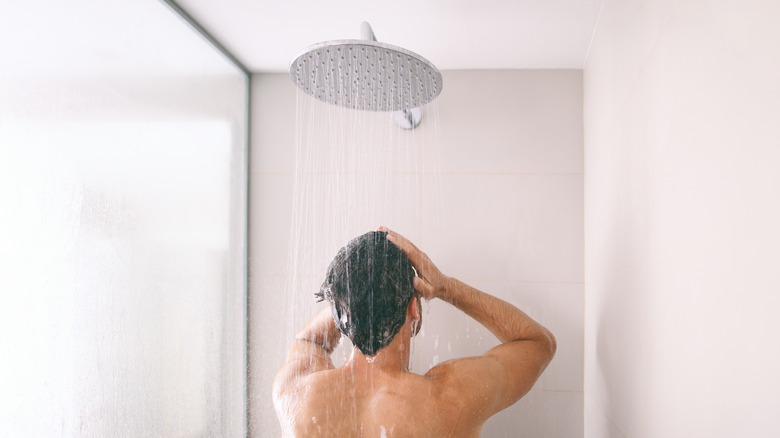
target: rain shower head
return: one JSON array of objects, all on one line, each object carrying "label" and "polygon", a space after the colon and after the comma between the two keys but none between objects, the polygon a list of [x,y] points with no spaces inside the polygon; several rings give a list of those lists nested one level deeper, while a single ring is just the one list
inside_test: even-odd
[{"label": "rain shower head", "polygon": [[338,40],[319,43],[307,48],[290,63],[289,75],[298,87],[308,94],[324,102],[359,110],[382,111],[406,111],[423,105],[435,99],[442,90],[442,76],[438,69],[423,57],[405,49],[376,41],[368,23],[363,23],[361,31],[363,40]]}]

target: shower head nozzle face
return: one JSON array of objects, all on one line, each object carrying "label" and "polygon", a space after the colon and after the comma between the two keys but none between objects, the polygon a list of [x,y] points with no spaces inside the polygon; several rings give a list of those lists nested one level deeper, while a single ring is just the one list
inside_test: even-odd
[{"label": "shower head nozzle face", "polygon": [[374,41],[360,40],[341,40],[320,43],[309,47],[290,64],[289,75],[298,87],[311,96],[328,103],[359,110],[384,111],[397,111],[419,107],[435,99],[442,90],[442,76],[438,69],[430,62],[417,54],[395,46]]}]

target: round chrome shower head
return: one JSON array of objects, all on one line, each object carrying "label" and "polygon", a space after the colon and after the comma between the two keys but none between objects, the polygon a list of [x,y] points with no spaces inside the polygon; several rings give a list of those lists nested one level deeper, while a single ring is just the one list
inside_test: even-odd
[{"label": "round chrome shower head", "polygon": [[364,40],[338,40],[319,43],[307,48],[291,62],[289,72],[291,79],[306,93],[325,102],[358,110],[387,111],[406,110],[424,105],[436,98],[442,89],[442,76],[438,69],[423,57],[405,49],[376,41]]}]

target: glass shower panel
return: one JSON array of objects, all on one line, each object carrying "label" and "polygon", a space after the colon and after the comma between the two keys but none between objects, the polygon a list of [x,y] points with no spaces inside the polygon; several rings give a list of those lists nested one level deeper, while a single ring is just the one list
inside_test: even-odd
[{"label": "glass shower panel", "polygon": [[0,370],[0,436],[243,436],[246,422],[246,303],[245,294],[247,77],[159,1],[86,0],[82,1],[4,2],[0,7]]}]

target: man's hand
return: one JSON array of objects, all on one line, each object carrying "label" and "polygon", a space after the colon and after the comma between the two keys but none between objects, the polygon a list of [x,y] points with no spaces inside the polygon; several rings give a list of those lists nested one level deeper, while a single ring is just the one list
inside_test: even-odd
[{"label": "man's hand", "polygon": [[395,244],[407,255],[418,275],[414,280],[414,288],[419,291],[425,299],[442,298],[446,296],[448,292],[451,279],[440,271],[433,263],[428,256],[407,239],[401,235],[385,227],[379,227],[379,231],[387,232],[387,239]]}]

